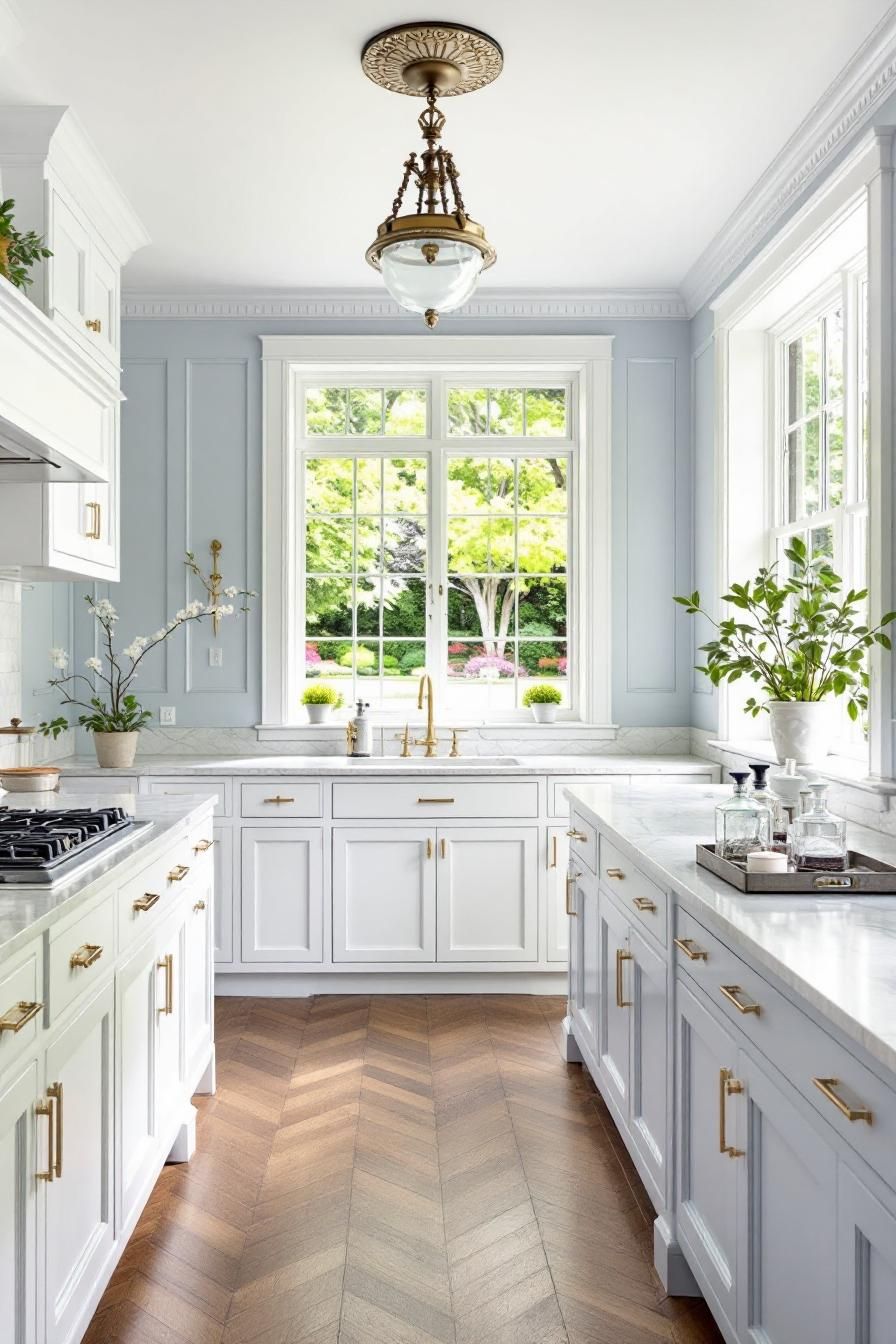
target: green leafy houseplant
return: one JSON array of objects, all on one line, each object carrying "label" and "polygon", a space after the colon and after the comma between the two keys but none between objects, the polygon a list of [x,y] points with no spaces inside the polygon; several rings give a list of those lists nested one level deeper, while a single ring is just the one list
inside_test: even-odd
[{"label": "green leafy houseplant", "polygon": [[342,694],[331,687],[317,684],[307,687],[302,696],[302,705],[328,705],[332,708],[340,708],[344,702]]},{"label": "green leafy houseplant", "polygon": [[15,228],[13,221],[14,200],[10,198],[0,202],[0,273],[18,288],[24,289],[33,282],[29,273],[35,262],[51,257],[52,253],[44,244],[44,239],[33,231],[22,233]]},{"label": "green leafy houseplant", "polygon": [[557,687],[546,684],[535,684],[525,691],[522,698],[522,702],[525,707],[530,708],[534,705],[560,705],[562,701],[562,693]]}]

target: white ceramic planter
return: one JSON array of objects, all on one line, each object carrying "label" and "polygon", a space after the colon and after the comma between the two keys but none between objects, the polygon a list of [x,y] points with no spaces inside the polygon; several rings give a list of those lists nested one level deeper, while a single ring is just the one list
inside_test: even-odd
[{"label": "white ceramic planter", "polygon": [[535,703],[530,706],[530,708],[536,723],[545,724],[553,723],[556,721],[559,707],[557,704],[547,703]]},{"label": "white ceramic planter", "polygon": [[332,716],[333,706],[330,704],[312,704],[305,705],[308,716],[309,723],[316,724],[320,724],[328,722]]},{"label": "white ceramic planter", "polygon": [[129,767],[134,763],[139,739],[139,731],[130,732],[93,732],[93,739],[98,763],[101,768],[116,768]]},{"label": "white ceramic planter", "polygon": [[822,761],[829,753],[832,735],[831,702],[823,700],[810,702],[792,701],[772,701],[768,703],[772,741],[780,764],[790,757],[799,765],[810,765]]}]

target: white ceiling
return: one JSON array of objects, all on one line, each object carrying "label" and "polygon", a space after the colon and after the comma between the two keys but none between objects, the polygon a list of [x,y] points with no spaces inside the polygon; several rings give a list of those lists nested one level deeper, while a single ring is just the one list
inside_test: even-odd
[{"label": "white ceiling", "polygon": [[[377,283],[362,256],[391,202],[407,151],[417,147],[419,103],[375,88],[360,72],[361,43],[380,27],[431,16],[425,5],[397,0],[8,0],[20,23],[21,41],[0,55],[0,101],[71,104],[118,179],[154,240],[126,268],[127,288],[165,293],[361,286]],[[494,34],[505,50],[505,72],[491,88],[446,103],[446,144],[458,158],[467,207],[488,229],[499,255],[487,283],[502,287],[674,287],[891,4],[885,0],[603,0],[467,0],[457,7],[434,5],[434,16],[468,21]]]}]

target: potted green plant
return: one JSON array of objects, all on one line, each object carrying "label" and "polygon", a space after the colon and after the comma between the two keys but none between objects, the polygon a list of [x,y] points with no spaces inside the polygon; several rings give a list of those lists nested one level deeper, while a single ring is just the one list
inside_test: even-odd
[{"label": "potted green plant", "polygon": [[868,590],[843,590],[842,581],[825,557],[810,557],[803,539],[794,537],[784,552],[791,574],[780,581],[777,564],[760,568],[754,580],[733,584],[722,599],[738,613],[717,622],[702,607],[699,591],[673,599],[693,615],[701,614],[716,628],[716,637],[700,647],[707,663],[697,668],[716,685],[748,677],[757,685],[763,698],[749,696],[744,711],[754,717],[765,710],[769,713],[772,741],[780,763],[791,757],[802,765],[817,762],[829,753],[833,728],[829,711],[832,699],[845,695],[849,717],[855,722],[868,707],[867,653],[875,644],[889,650],[892,642],[883,629],[896,618],[896,611],[885,614],[877,626],[868,625],[863,614]]},{"label": "potted green plant", "polygon": [[13,221],[14,200],[10,198],[0,202],[0,273],[18,288],[24,289],[33,282],[29,271],[38,260],[49,258],[53,254],[44,244],[44,239],[33,231],[22,233],[15,228]]},{"label": "potted green plant", "polygon": [[524,706],[531,709],[535,721],[542,724],[556,722],[558,709],[562,701],[562,694],[558,687],[543,683],[537,683],[527,688],[522,697],[522,702]]},{"label": "potted green plant", "polygon": [[307,687],[302,696],[302,704],[306,707],[309,723],[320,724],[329,721],[333,710],[342,706],[344,702],[342,694],[329,686],[322,684],[314,684]]}]

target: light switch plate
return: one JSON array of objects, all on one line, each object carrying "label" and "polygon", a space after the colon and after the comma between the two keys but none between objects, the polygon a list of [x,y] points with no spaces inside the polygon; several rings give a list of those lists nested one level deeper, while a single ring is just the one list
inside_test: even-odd
[{"label": "light switch plate", "polygon": [[172,706],[162,706],[159,711],[159,721],[161,726],[174,726],[176,723],[176,708]]},{"label": "light switch plate", "polygon": [[223,649],[219,646],[213,646],[208,648],[208,661],[210,667],[223,667]]}]

